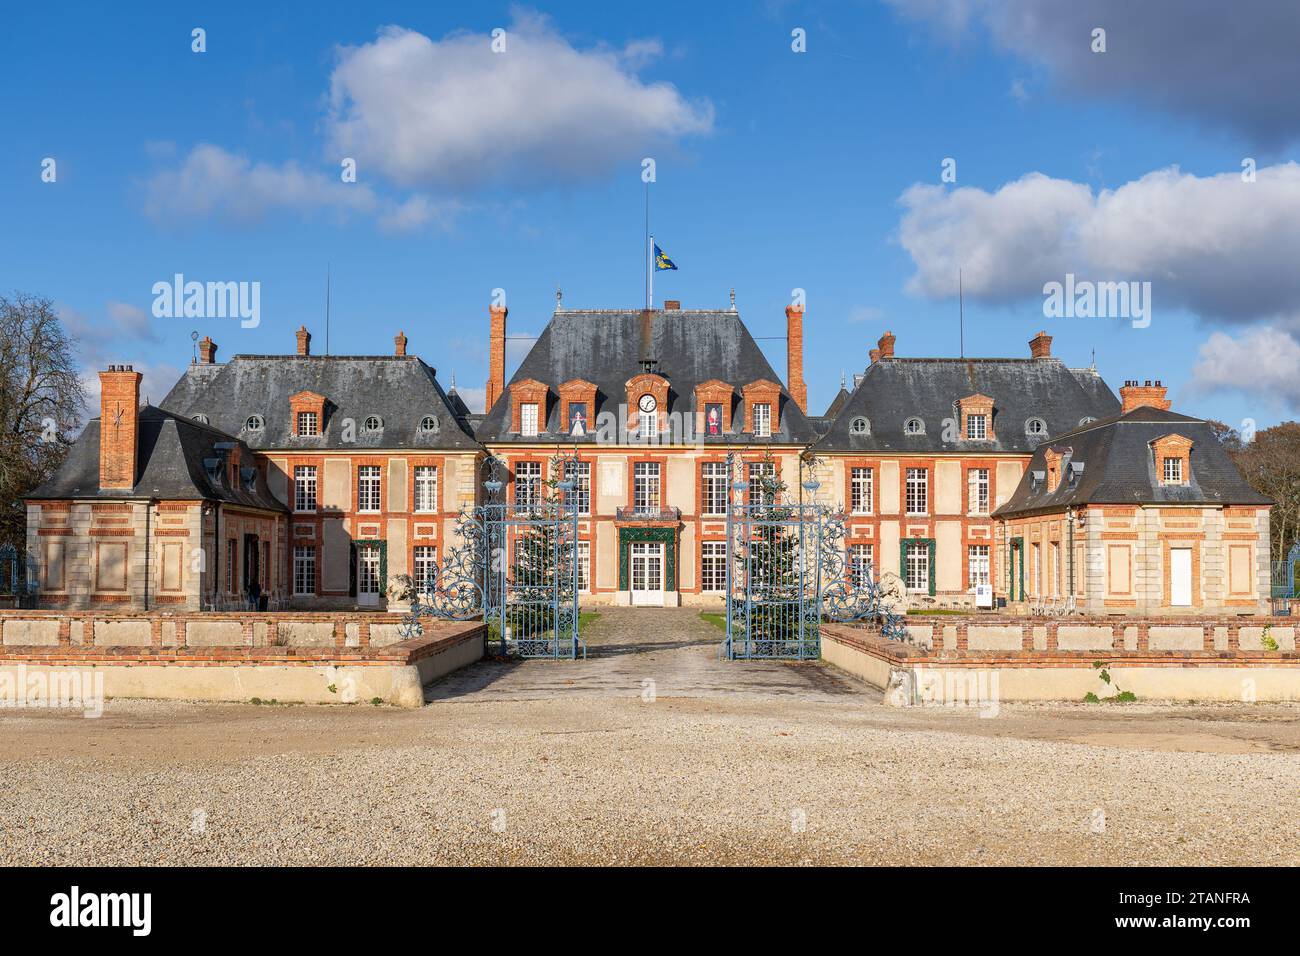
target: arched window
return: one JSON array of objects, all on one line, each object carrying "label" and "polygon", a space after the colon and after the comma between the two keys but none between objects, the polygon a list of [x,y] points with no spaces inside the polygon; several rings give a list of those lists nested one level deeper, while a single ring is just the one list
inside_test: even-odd
[{"label": "arched window", "polygon": [[425,415],[420,421],[419,426],[419,430],[425,432],[436,432],[439,426],[436,417],[432,415]]},{"label": "arched window", "polygon": [[923,420],[915,417],[906,420],[904,427],[904,435],[921,435],[925,434],[925,428]]},{"label": "arched window", "polygon": [[1027,420],[1025,426],[1026,434],[1030,436],[1039,437],[1045,436],[1047,432],[1047,426],[1042,418],[1034,417]]},{"label": "arched window", "polygon": [[259,432],[264,429],[265,425],[263,416],[255,414],[248,417],[245,423],[245,430],[252,432]]},{"label": "arched window", "polygon": [[382,431],[383,427],[382,419],[377,416],[371,415],[364,420],[363,426],[363,430],[370,433]]},{"label": "arched window", "polygon": [[870,425],[868,419],[859,415],[851,420],[849,428],[851,434],[858,435],[865,435],[870,434]]}]

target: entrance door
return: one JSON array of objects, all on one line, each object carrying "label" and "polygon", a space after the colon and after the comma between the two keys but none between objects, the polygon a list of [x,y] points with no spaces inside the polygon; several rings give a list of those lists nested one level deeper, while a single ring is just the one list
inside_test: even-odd
[{"label": "entrance door", "polygon": [[630,572],[631,604],[662,606],[664,602],[663,567],[663,543],[632,542],[630,546]]},{"label": "entrance door", "polygon": [[1170,602],[1172,606],[1189,607],[1192,603],[1192,554],[1190,548],[1171,548],[1170,553]]},{"label": "entrance door", "polygon": [[357,574],[358,603],[363,606],[379,604],[380,595],[380,551],[376,545],[359,545],[356,550],[358,563]]}]

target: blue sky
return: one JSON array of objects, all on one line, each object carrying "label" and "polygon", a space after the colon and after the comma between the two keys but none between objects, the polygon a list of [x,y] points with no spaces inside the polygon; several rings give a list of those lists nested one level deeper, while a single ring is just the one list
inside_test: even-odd
[{"label": "blue sky", "polygon": [[[85,363],[134,362],[156,402],[191,356],[191,329],[217,340],[220,355],[292,351],[294,330],[305,322],[323,351],[325,264],[332,270],[332,353],[388,353],[396,331],[475,403],[486,374],[487,307],[494,287],[507,290],[511,335],[541,331],[560,285],[571,308],[638,307],[644,298],[642,157],[655,157],[651,229],[681,270],[656,277],[655,299],[680,298],[686,308],[725,307],[729,288],[755,336],[781,336],[791,289],[807,290],[806,373],[812,410],[821,410],[887,327],[901,356],[958,354],[954,263],[964,268],[967,354],[1028,356],[1027,340],[1041,327],[1055,335],[1053,351],[1074,366],[1095,362],[1114,388],[1127,378],[1163,378],[1181,411],[1263,426],[1291,416],[1300,400],[1296,244],[1300,227],[1300,170],[1294,160],[1297,14],[1275,3],[1226,17],[1198,0],[1130,5],[978,0],[725,4],[312,4],[310,16],[261,4],[133,5],[130,14],[95,5],[12,9],[1,45],[6,146],[0,153],[0,289],[50,296],[82,339]],[[1153,282],[1152,321],[1043,317],[1042,283],[1065,274]],[[152,317],[152,284],[181,272],[189,279],[261,282],[261,323]],[[784,342],[762,341],[778,373],[784,374]],[[357,158],[358,182],[340,182],[340,160]],[[1090,50],[1092,26],[1107,29],[1105,53]],[[506,29],[506,51],[489,51],[493,28]],[[956,159],[956,183],[940,181],[943,159]],[[1240,182],[1244,157],[1256,160],[1256,182]],[[206,52],[191,51],[193,28],[206,30]],[[56,160],[56,182],[40,179],[45,157]],[[794,29],[806,30],[807,52],[791,50]]]}]

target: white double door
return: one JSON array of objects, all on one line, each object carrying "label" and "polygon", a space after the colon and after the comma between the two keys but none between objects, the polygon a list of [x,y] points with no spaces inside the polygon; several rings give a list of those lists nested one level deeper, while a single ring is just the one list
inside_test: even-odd
[{"label": "white double door", "polygon": [[1192,552],[1190,548],[1171,548],[1169,553],[1170,557],[1170,606],[1190,606],[1192,602]]},{"label": "white double door", "polygon": [[380,602],[380,583],[381,562],[380,549],[374,545],[359,545],[356,550],[357,567],[356,572],[358,604],[362,606],[377,606]]},{"label": "white double door", "polygon": [[630,584],[632,605],[642,605],[663,606],[665,601],[664,588],[664,545],[660,543],[632,542],[630,546]]}]

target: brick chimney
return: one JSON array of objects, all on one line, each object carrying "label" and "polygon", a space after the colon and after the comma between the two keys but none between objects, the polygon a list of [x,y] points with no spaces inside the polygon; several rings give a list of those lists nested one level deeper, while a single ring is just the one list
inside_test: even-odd
[{"label": "brick chimney", "polygon": [[1035,337],[1029,341],[1031,357],[1035,359],[1043,359],[1051,357],[1051,350],[1052,336],[1048,335],[1045,331],[1039,331]]},{"label": "brick chimney", "polygon": [[485,411],[490,411],[497,400],[504,392],[506,325],[508,308],[504,306],[490,305],[489,376],[486,387]]},{"label": "brick chimney", "polygon": [[99,373],[101,386],[100,445],[100,489],[130,490],[134,488],[136,476],[138,437],[139,387],[142,376],[129,365],[119,366],[114,365]]},{"label": "brick chimney", "polygon": [[200,362],[203,364],[214,364],[217,350],[217,346],[209,336],[205,336],[198,344]]},{"label": "brick chimney", "polygon": [[403,331],[399,331],[398,335],[394,337],[395,347],[395,356],[406,356],[408,340]]},{"label": "brick chimney", "polygon": [[878,340],[879,354],[879,358],[892,358],[894,355],[894,349],[896,338],[892,331],[887,330],[882,337]]},{"label": "brick chimney", "polygon": [[310,356],[310,345],[311,335],[303,324],[296,333],[297,343],[297,355],[302,356]]},{"label": "brick chimney", "polygon": [[664,300],[664,311],[681,311],[681,304],[680,300]]},{"label": "brick chimney", "polygon": [[1127,380],[1119,391],[1122,403],[1121,415],[1128,412],[1141,407],[1150,407],[1161,410],[1168,410],[1171,406],[1171,402],[1165,398],[1167,390],[1158,379],[1154,383],[1150,380],[1140,383],[1136,380]]},{"label": "brick chimney", "polygon": [[877,348],[873,348],[869,350],[869,363],[873,364],[879,360],[881,356],[881,351]]},{"label": "brick chimney", "polygon": [[807,410],[807,390],[804,375],[803,324],[804,308],[791,305],[786,307],[787,327],[787,387],[796,405],[806,414]]}]

